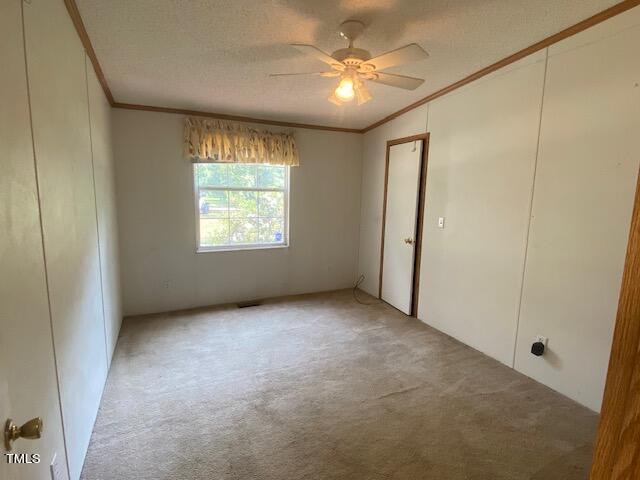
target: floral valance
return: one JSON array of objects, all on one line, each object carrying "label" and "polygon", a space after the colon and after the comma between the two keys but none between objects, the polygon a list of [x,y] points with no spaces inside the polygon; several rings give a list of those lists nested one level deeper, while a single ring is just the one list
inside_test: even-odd
[{"label": "floral valance", "polygon": [[227,162],[232,163],[260,163],[276,165],[299,166],[299,159],[297,148],[292,134],[274,133],[267,131],[260,131],[249,128],[240,123],[223,120],[192,117],[187,117],[185,121],[184,144],[186,157],[195,163]]}]

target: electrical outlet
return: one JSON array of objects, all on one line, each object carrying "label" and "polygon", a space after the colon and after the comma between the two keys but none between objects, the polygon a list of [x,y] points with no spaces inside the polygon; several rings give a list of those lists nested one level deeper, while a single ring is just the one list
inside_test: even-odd
[{"label": "electrical outlet", "polygon": [[50,465],[51,479],[52,480],[64,480],[64,476],[62,471],[62,467],[56,453],[54,453],[54,455]]},{"label": "electrical outlet", "polygon": [[544,344],[546,350],[548,342],[548,338],[542,335],[537,335],[536,338],[535,342],[539,342],[543,344]]}]

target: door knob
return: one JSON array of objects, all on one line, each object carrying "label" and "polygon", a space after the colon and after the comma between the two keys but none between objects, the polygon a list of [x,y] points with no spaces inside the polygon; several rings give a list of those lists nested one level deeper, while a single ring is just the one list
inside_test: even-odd
[{"label": "door knob", "polygon": [[19,427],[15,424],[12,419],[8,419],[5,424],[4,434],[5,450],[10,451],[12,447],[11,444],[19,438],[32,439],[38,439],[41,437],[43,428],[43,420],[39,417],[35,417]]},{"label": "door knob", "polygon": [[407,244],[413,244],[413,239],[411,238],[405,238],[404,241]]}]

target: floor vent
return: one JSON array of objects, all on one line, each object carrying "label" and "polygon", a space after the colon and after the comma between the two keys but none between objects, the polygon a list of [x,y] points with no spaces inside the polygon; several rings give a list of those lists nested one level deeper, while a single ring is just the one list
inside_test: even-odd
[{"label": "floor vent", "polygon": [[248,301],[244,302],[241,302],[237,303],[238,308],[245,308],[258,306],[262,303],[259,301]]}]

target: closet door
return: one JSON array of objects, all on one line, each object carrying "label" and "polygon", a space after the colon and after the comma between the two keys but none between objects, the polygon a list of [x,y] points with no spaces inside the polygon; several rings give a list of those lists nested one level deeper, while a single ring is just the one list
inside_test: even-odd
[{"label": "closet door", "polygon": [[32,146],[22,30],[22,0],[2,0],[0,4],[0,62],[4,71],[0,77],[0,334],[0,420],[3,430],[7,419],[12,418],[18,426],[34,417],[41,417],[43,421],[42,438],[35,440],[19,439],[13,443],[11,453],[39,455],[40,463],[26,464],[8,464],[4,456],[0,456],[0,479],[31,480],[51,478],[50,465],[55,454],[61,478],[67,479],[66,461],[58,396],[47,292],[35,170]]},{"label": "closet door", "polygon": [[381,298],[385,301],[408,315],[411,315],[413,293],[414,265],[416,242],[416,232],[422,150],[422,140],[389,146],[388,158],[384,234],[382,269]]}]

